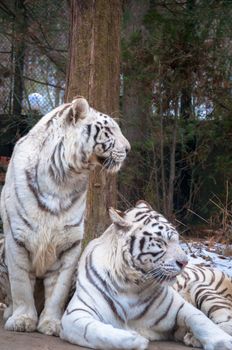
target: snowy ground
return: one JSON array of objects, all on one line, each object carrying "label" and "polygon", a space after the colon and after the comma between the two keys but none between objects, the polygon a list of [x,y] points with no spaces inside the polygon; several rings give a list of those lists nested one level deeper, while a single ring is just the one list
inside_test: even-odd
[{"label": "snowy ground", "polygon": [[209,267],[215,267],[223,271],[232,277],[232,245],[229,246],[224,244],[218,243],[213,244],[208,241],[201,242],[203,241],[197,242],[193,241],[191,242],[182,242],[181,245],[183,249],[189,257],[189,263],[197,265],[203,265]]}]

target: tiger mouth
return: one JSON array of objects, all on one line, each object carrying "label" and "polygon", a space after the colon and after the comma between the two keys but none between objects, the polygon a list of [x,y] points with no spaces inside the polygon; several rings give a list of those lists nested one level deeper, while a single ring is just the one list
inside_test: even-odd
[{"label": "tiger mouth", "polygon": [[118,171],[122,164],[122,162],[121,161],[117,161],[110,156],[111,157],[107,157],[97,156],[97,161],[102,167],[108,171],[112,172],[117,171]]},{"label": "tiger mouth", "polygon": [[103,165],[104,163],[107,159],[107,158],[99,156],[97,156],[97,160],[100,165]]},{"label": "tiger mouth", "polygon": [[181,273],[177,272],[176,273],[170,274],[162,273],[158,274],[154,273],[151,274],[153,279],[159,283],[161,284],[166,283],[173,283],[175,282],[177,278]]}]

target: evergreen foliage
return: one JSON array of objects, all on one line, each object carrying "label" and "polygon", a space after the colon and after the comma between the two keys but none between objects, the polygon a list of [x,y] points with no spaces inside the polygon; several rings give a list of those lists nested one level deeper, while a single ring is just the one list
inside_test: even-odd
[{"label": "evergreen foliage", "polygon": [[[130,134],[134,131],[131,160],[129,165],[121,176],[121,192],[131,202],[138,198],[144,197],[170,218],[176,217],[188,223],[196,222],[198,218],[193,212],[208,220],[218,209],[210,200],[216,196],[222,203],[227,197],[228,210],[231,210],[232,180],[231,168],[232,158],[232,110],[231,93],[232,69],[231,64],[232,40],[232,1],[187,0],[183,1],[144,1],[127,1],[125,10],[123,40],[122,44],[123,56],[124,92],[122,104],[131,102],[131,106],[124,107],[125,129]],[[138,125],[131,95],[143,102],[139,135],[137,131]],[[144,13],[142,20],[138,20],[135,13]],[[128,29],[133,28],[127,36]]]}]

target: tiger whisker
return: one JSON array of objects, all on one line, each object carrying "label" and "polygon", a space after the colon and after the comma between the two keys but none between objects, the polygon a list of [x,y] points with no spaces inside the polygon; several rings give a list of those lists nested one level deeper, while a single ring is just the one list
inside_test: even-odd
[{"label": "tiger whisker", "polygon": [[111,158],[106,158],[103,163],[102,166],[101,172],[110,168],[110,166]]}]

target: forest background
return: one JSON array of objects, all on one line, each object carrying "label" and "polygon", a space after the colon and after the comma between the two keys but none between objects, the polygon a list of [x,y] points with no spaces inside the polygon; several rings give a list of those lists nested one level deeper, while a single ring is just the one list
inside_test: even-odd
[{"label": "forest background", "polygon": [[[123,2],[117,1],[107,1],[120,9],[122,16],[120,35],[120,108],[116,110],[106,111],[119,118],[119,123],[124,133],[131,143],[132,150],[125,165],[117,178],[117,192],[118,208],[127,208],[141,198],[145,199],[177,225],[183,234],[212,234],[217,232],[218,237],[228,241],[232,241],[232,58],[232,0],[128,0]],[[7,164],[7,159],[11,154],[14,143],[22,135],[44,114],[64,101],[68,69],[70,17],[75,0],[40,0],[15,0],[8,1],[0,0],[0,167],[2,185]],[[115,39],[112,35],[110,39],[112,46]],[[98,4],[104,4],[104,0],[97,0]],[[79,5],[86,2],[76,0]]]}]

